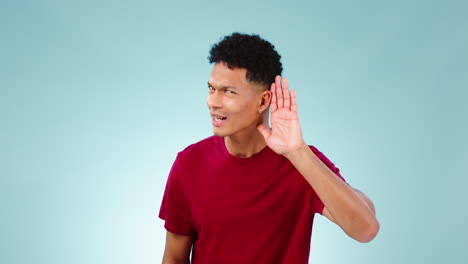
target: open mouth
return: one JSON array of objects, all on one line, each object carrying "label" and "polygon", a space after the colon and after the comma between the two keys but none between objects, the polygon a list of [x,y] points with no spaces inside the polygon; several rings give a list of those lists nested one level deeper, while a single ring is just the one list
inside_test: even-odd
[{"label": "open mouth", "polygon": [[218,116],[214,116],[214,119],[217,121],[222,121],[227,119],[227,117]]},{"label": "open mouth", "polygon": [[214,126],[218,127],[223,125],[223,124],[227,119],[227,117],[218,115],[212,115],[212,122],[213,126]]}]

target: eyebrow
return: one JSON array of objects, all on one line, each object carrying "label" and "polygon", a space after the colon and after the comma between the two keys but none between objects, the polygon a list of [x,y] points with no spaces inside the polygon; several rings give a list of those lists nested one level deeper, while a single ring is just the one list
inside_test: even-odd
[{"label": "eyebrow", "polygon": [[[231,86],[223,86],[221,87],[219,88],[224,90],[227,89],[237,89],[237,87]],[[215,88],[213,85],[212,86],[208,80],[208,86],[211,87]]]}]

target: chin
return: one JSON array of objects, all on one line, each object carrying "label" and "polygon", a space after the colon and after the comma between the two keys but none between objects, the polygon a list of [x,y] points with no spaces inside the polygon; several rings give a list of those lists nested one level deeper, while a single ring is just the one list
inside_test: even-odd
[{"label": "chin", "polygon": [[221,137],[225,137],[230,135],[230,133],[228,132],[222,131],[221,129],[214,127],[213,130],[213,134],[216,136]]},{"label": "chin", "polygon": [[223,133],[218,132],[213,130],[213,133],[215,136],[222,137],[228,136]]}]

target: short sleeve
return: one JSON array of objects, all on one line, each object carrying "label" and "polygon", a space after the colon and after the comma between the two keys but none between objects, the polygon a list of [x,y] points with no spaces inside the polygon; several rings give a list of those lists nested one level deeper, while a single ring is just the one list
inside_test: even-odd
[{"label": "short sleeve", "polygon": [[164,226],[166,230],[176,234],[185,235],[193,235],[194,229],[192,224],[188,201],[184,189],[181,172],[181,159],[179,153],[174,163],[169,174],[162,201],[159,214],[159,218],[165,220],[165,224]]},{"label": "short sleeve", "polygon": [[[346,180],[341,176],[339,168],[338,168],[321,152],[316,148],[313,146],[309,146],[316,156],[332,171],[341,179],[346,182]],[[323,203],[316,193],[314,192],[312,199],[312,211],[315,213],[323,214],[324,205]]]}]

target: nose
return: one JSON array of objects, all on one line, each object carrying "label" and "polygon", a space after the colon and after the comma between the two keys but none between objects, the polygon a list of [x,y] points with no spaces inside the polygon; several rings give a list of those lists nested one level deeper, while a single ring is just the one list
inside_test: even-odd
[{"label": "nose", "polygon": [[214,109],[223,107],[222,106],[222,93],[221,95],[219,91],[216,91],[209,93],[207,97],[207,104],[209,108],[210,109]]}]

